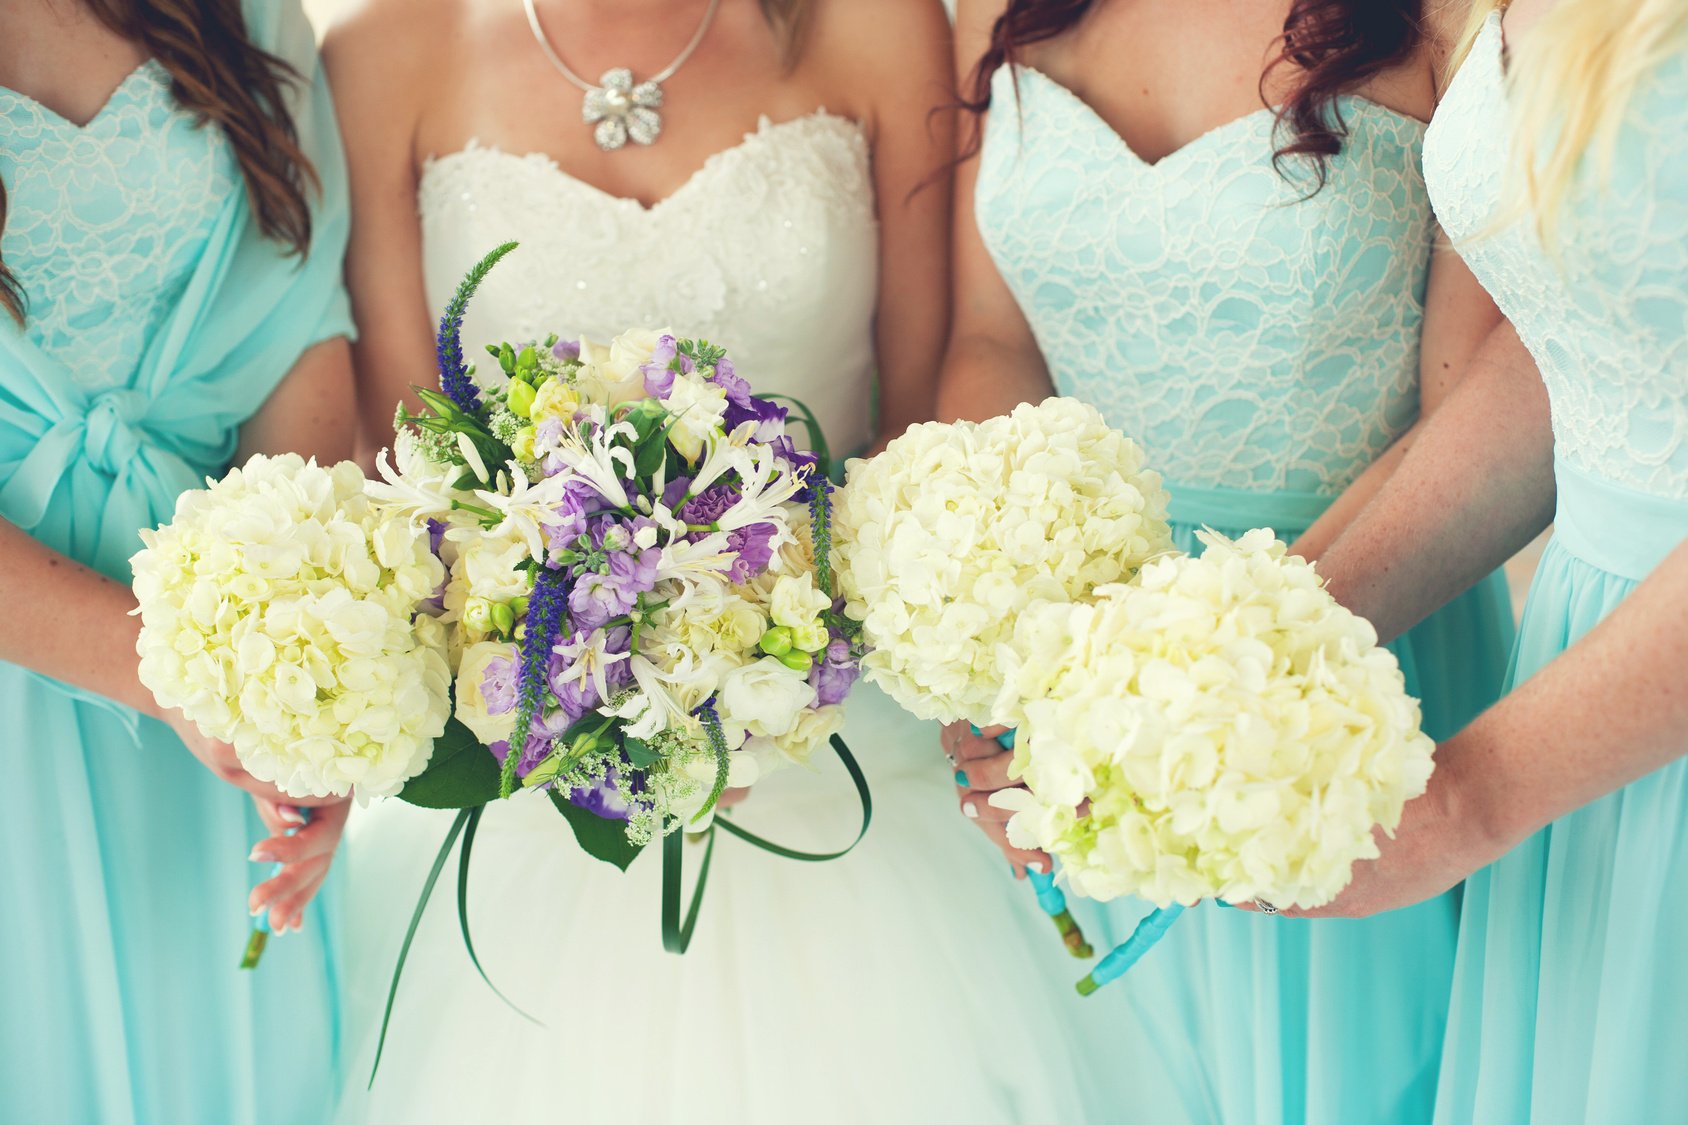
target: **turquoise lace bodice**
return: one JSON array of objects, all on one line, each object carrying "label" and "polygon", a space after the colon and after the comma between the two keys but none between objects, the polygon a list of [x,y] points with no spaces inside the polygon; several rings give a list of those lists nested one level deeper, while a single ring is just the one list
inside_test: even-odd
[{"label": "turquoise lace bodice", "polygon": [[1331,495],[1341,491],[1417,417],[1419,339],[1433,222],[1418,165],[1424,125],[1364,99],[1346,98],[1340,108],[1352,136],[1316,195],[1310,170],[1292,161],[1288,181],[1272,167],[1274,115],[1266,109],[1213,130],[1152,165],[1140,159],[1105,121],[1067,89],[1035,70],[1003,68],[996,76],[974,203],[983,239],[1031,325],[1059,392],[1095,403],[1115,426],[1143,444],[1166,479],[1179,486]]}]

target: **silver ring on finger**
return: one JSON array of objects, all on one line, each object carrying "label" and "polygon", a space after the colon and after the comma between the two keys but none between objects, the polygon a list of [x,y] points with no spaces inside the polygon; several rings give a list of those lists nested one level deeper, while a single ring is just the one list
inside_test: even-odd
[{"label": "silver ring on finger", "polygon": [[1279,915],[1281,912],[1279,907],[1260,897],[1256,897],[1252,900],[1254,905],[1262,914],[1269,915]]}]

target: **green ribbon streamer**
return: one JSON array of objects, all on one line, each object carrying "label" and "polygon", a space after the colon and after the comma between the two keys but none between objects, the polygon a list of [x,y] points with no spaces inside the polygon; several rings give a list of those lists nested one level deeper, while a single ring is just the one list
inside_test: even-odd
[{"label": "green ribbon streamer", "polygon": [[718,819],[716,823],[721,829],[751,845],[781,857],[802,862],[825,862],[839,859],[850,853],[866,835],[872,820],[872,803],[871,794],[864,774],[841,737],[834,735],[829,742],[846,768],[855,786],[862,808],[862,822],[857,835],[851,843],[841,850],[825,853],[811,853],[798,851],[769,841],[725,819]]}]

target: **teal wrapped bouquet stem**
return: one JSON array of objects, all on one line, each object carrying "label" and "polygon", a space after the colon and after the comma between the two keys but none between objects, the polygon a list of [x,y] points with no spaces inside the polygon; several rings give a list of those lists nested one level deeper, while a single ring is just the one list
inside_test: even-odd
[{"label": "teal wrapped bouquet stem", "polygon": [[[1094,949],[1086,940],[1080,927],[1070,911],[1064,894],[1056,884],[1053,870],[1047,873],[1039,872],[1028,867],[1025,874],[1034,891],[1040,908],[1052,919],[1069,951],[1074,957],[1086,959],[1094,955]],[[1010,729],[997,737],[997,742],[1006,749],[1013,750],[1015,742],[1015,732]],[[975,725],[972,729],[975,734],[983,734]]]}]

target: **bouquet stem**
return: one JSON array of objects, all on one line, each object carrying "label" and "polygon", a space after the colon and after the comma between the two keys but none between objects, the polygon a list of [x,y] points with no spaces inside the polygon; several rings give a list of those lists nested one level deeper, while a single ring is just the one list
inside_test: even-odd
[{"label": "bouquet stem", "polygon": [[[253,921],[252,929],[240,960],[239,966],[240,970],[256,970],[266,948],[268,939],[271,934],[268,909],[266,907]],[[283,865],[277,862],[270,873],[272,878],[283,870]],[[300,814],[308,821],[310,814],[308,809],[299,809]],[[298,830],[299,825],[286,831],[288,836],[294,835]]]},{"label": "bouquet stem", "polygon": [[[1045,874],[1027,867],[1026,875],[1036,895],[1040,908],[1051,918],[1070,953],[1076,958],[1087,959],[1094,955],[1094,949],[1085,939],[1080,927],[1068,908],[1064,894],[1055,884],[1053,873]],[[997,736],[996,742],[1010,751],[1015,747],[1015,731],[1009,730]],[[975,735],[983,734],[979,727],[971,726]]]},{"label": "bouquet stem", "polygon": [[1102,959],[1089,974],[1076,984],[1077,991],[1083,996],[1091,995],[1126,972],[1157,944],[1185,908],[1175,903],[1170,906],[1155,910],[1139,924],[1127,940]]}]

